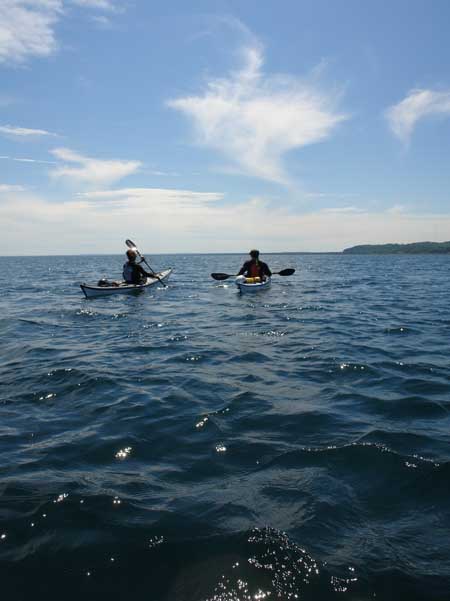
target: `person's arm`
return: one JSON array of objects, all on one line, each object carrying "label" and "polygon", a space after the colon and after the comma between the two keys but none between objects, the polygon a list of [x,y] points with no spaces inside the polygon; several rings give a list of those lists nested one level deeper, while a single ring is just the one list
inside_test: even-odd
[{"label": "person's arm", "polygon": [[248,262],[245,262],[240,270],[237,275],[240,276],[240,275],[244,275],[248,270]]},{"label": "person's arm", "polygon": [[264,271],[265,275],[268,275],[266,276],[271,277],[272,273],[270,269],[266,263],[264,263]]},{"label": "person's arm", "polygon": [[[154,275],[155,275],[153,271],[151,272],[150,273],[145,271],[144,268],[141,267],[142,273],[146,275],[148,277],[154,277]],[[145,257],[141,255],[140,264],[144,263],[146,260],[146,258]]]},{"label": "person's arm", "polygon": [[151,277],[154,275],[150,273],[149,273],[143,269],[143,268],[140,264],[136,266],[140,274],[146,277]]}]

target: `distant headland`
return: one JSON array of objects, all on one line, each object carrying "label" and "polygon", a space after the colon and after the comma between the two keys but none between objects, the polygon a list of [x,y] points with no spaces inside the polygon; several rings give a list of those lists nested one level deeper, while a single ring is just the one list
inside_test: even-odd
[{"label": "distant headland", "polygon": [[446,242],[421,242],[402,244],[386,244],[364,245],[359,245],[344,249],[343,254],[450,254],[450,241]]}]

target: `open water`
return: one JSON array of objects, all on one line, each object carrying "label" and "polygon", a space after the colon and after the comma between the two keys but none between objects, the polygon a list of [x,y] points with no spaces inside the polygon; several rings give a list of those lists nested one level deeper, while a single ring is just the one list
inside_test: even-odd
[{"label": "open water", "polygon": [[119,276],[123,260],[120,256],[0,258],[0,601],[132,600],[161,601],[339,600],[448,601],[450,597],[450,257],[440,256],[265,255],[272,268],[296,267],[293,278],[275,278],[271,289],[254,296],[239,296],[231,282],[219,284],[208,277],[211,271],[234,272],[245,256],[156,256],[154,268],[175,267],[169,287],[131,296],[84,300],[77,283]]}]

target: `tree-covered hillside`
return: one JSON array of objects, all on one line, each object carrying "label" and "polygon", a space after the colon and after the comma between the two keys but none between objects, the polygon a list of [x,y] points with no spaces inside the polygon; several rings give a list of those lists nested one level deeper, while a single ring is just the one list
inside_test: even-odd
[{"label": "tree-covered hillside", "polygon": [[360,245],[348,248],[343,251],[346,254],[450,254],[450,241],[445,242],[421,242],[405,244],[391,244],[369,245]]}]

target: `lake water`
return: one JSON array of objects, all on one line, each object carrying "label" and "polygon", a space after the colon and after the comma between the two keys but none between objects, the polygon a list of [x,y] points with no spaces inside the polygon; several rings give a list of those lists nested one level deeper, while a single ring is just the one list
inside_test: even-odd
[{"label": "lake water", "polygon": [[274,277],[271,289],[254,296],[240,296],[232,283],[212,281],[210,271],[235,272],[245,258],[236,254],[152,257],[154,268],[174,267],[169,287],[131,296],[83,299],[78,282],[119,276],[123,260],[121,256],[0,258],[0,597],[2,601],[131,600],[165,601],[334,600],[448,601],[450,597],[450,257],[439,256],[264,255],[272,268],[296,267],[297,273],[289,278]]}]

